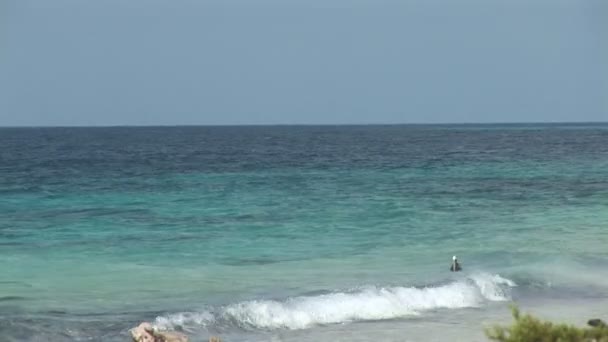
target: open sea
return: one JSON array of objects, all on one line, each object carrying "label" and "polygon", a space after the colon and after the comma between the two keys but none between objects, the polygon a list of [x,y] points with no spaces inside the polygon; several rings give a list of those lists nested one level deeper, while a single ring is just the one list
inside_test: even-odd
[{"label": "open sea", "polygon": [[[230,341],[484,341],[483,328],[497,322],[510,323],[509,305],[515,303],[525,310],[548,318],[582,323],[597,316],[608,320],[608,124],[506,125],[280,126],[208,127],[0,128],[0,341],[129,341],[129,329],[146,320],[160,328],[185,331],[193,341],[203,341],[216,334]],[[448,272],[453,254],[462,262],[463,272]]]}]

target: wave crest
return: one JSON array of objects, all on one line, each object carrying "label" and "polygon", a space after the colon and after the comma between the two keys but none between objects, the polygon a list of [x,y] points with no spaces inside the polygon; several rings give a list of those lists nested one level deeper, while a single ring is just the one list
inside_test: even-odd
[{"label": "wave crest", "polygon": [[359,321],[392,319],[420,314],[422,312],[435,309],[454,309],[479,306],[488,301],[505,301],[510,299],[510,288],[517,285],[512,281],[497,275],[477,274],[465,279],[441,286],[419,288],[413,287],[368,287],[348,292],[337,292],[316,296],[291,298],[284,301],[266,300],[254,300],[229,305],[216,310],[193,313],[181,313],[156,318],[156,326],[161,329],[187,328],[191,326],[207,326],[220,321],[243,328],[264,329],[304,329],[314,325],[340,323]]}]

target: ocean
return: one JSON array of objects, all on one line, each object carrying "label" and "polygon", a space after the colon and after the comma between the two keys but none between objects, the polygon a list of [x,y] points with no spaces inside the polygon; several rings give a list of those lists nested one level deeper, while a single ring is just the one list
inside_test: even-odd
[{"label": "ocean", "polygon": [[[506,125],[420,125],[47,128],[0,128],[0,341],[129,341],[129,329],[146,320],[160,328],[185,331],[193,341],[204,341],[214,334],[228,341],[484,341],[483,328],[495,323],[510,323],[509,306],[513,304],[544,317],[580,323],[597,316],[608,320],[608,124],[514,124]],[[449,272],[452,255],[458,256],[464,271]]]}]

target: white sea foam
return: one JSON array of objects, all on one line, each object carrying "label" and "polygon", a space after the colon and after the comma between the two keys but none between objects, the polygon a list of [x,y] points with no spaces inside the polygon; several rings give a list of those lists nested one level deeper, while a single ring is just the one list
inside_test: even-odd
[{"label": "white sea foam", "polygon": [[435,309],[454,309],[479,306],[488,301],[504,301],[509,299],[509,288],[515,286],[514,282],[496,275],[484,274],[477,274],[468,278],[441,286],[419,288],[411,287],[369,287],[350,292],[338,292],[316,296],[291,298],[284,301],[266,300],[248,301],[229,305],[213,311],[205,311],[198,313],[181,313],[157,318],[156,325],[162,329],[171,329],[177,326],[185,327],[195,325],[206,326],[217,321],[229,322],[245,328],[266,329],[304,329],[314,325],[358,321],[392,319],[420,314],[422,312]]},{"label": "white sea foam", "polygon": [[513,281],[502,277],[498,275],[478,274],[471,276],[471,278],[476,285],[484,298],[491,301],[504,301],[510,299],[510,288],[517,286]]},{"label": "white sea foam", "polygon": [[176,326],[186,327],[194,325],[197,326],[205,327],[211,324],[215,321],[215,317],[211,312],[207,311],[200,312],[183,312],[169,315],[165,316],[160,316],[156,318],[155,325],[163,330],[168,329],[172,329]]}]

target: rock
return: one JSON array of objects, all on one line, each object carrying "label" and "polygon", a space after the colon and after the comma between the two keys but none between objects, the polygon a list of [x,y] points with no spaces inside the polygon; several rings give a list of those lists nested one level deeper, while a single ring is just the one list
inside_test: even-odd
[{"label": "rock", "polygon": [[588,325],[594,327],[600,327],[604,328],[608,327],[608,326],[605,322],[600,319],[591,319],[588,321]]},{"label": "rock", "polygon": [[154,342],[188,342],[188,337],[184,334],[177,332],[164,332],[156,331],[158,332],[154,332],[154,336],[157,340]]},{"label": "rock", "polygon": [[215,336],[211,336],[209,339],[209,342],[221,342],[221,339],[220,338]]},{"label": "rock", "polygon": [[143,322],[138,326],[130,330],[130,332],[133,342],[157,342],[153,334],[154,330],[151,324],[147,322]]},{"label": "rock", "polygon": [[156,331],[152,325],[147,322],[143,322],[138,326],[130,330],[130,332],[133,342],[188,342],[188,337],[184,334],[178,332],[160,331]]}]

